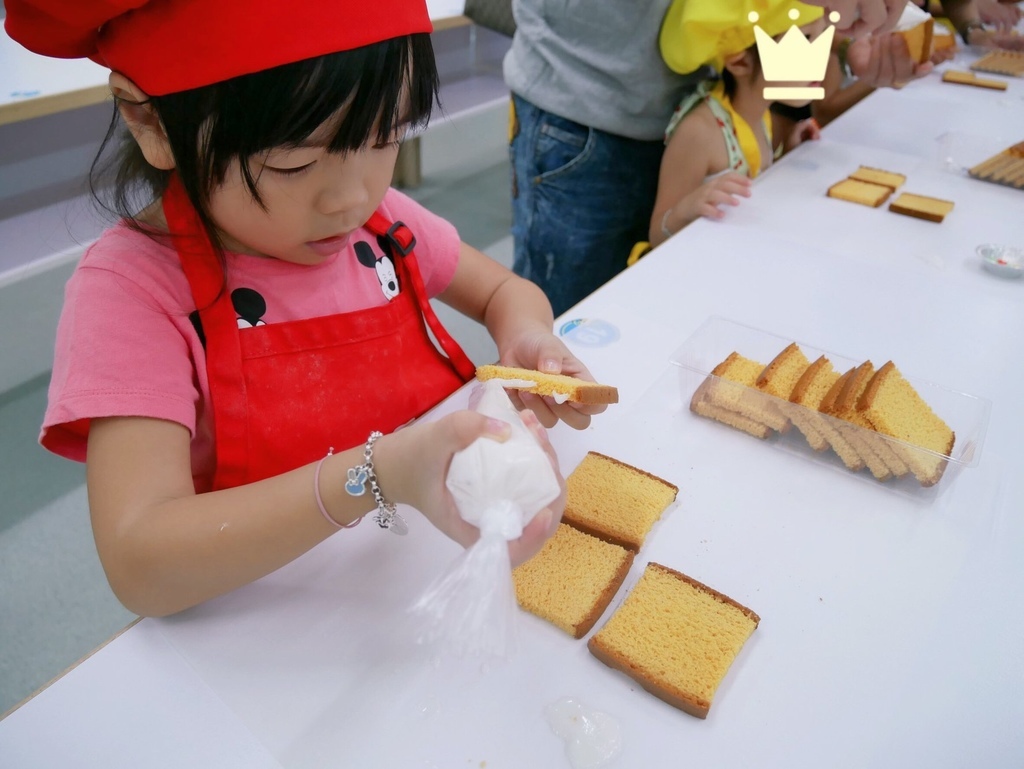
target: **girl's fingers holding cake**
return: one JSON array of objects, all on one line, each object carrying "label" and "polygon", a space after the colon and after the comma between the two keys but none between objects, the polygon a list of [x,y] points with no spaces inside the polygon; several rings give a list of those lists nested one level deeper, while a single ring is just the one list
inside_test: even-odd
[{"label": "girl's fingers holding cake", "polygon": [[524,391],[519,391],[519,397],[524,408],[531,410],[542,425],[546,428],[552,428],[558,421],[558,417],[552,410],[551,405],[545,397]]},{"label": "girl's fingers holding cake", "polygon": [[546,398],[548,406],[557,419],[578,430],[586,429],[590,425],[591,419],[591,415],[582,409],[597,408],[604,411],[605,406],[600,406],[592,407],[581,404],[568,402],[560,404]]}]

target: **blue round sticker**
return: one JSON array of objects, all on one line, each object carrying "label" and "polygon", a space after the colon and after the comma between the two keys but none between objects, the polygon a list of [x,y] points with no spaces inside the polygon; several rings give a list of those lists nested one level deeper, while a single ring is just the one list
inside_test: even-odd
[{"label": "blue round sticker", "polygon": [[617,327],[605,321],[597,319],[574,319],[564,323],[559,329],[559,335],[567,340],[579,345],[587,347],[602,347],[607,346],[619,340],[621,335]]}]

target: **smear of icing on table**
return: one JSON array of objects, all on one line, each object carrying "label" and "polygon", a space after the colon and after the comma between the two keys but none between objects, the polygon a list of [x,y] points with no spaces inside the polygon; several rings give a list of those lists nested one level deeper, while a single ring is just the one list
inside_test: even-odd
[{"label": "smear of icing on table", "polygon": [[564,697],[556,702],[545,706],[545,717],[553,732],[565,741],[567,755],[573,769],[593,769],[604,765],[618,755],[621,749],[621,732],[618,723],[606,713],[589,709],[586,705],[571,697]]}]

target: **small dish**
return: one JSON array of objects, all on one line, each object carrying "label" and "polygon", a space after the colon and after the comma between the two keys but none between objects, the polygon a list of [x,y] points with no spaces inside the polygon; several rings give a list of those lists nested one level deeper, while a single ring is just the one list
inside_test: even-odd
[{"label": "small dish", "polygon": [[1024,249],[994,244],[983,244],[976,249],[977,254],[982,260],[983,266],[992,273],[1007,278],[1020,278],[1024,273]]}]

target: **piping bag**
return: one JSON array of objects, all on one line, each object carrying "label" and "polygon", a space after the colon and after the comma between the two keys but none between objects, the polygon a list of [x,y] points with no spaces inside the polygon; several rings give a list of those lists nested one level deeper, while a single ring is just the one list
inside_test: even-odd
[{"label": "piping bag", "polygon": [[458,654],[508,658],[515,649],[518,612],[507,542],[517,539],[536,514],[559,496],[561,488],[548,456],[523,422],[504,390],[508,381],[496,379],[483,382],[470,396],[470,409],[511,424],[510,437],[502,443],[483,437],[453,456],[445,483],[462,518],[480,529],[480,538],[464,551],[428,588],[412,608],[418,643],[437,644]]}]

